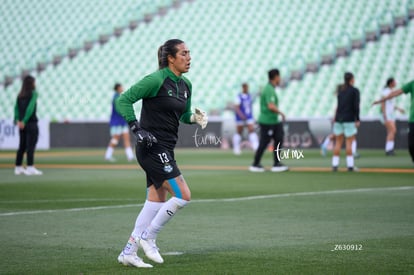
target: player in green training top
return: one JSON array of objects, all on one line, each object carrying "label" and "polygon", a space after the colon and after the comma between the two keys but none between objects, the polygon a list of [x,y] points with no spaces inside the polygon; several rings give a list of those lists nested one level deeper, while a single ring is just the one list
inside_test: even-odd
[{"label": "player in green training top", "polygon": [[[177,166],[174,156],[174,149],[177,141],[179,122],[189,123],[198,123],[204,129],[207,124],[207,117],[205,113],[197,109],[195,113],[191,113],[191,105],[192,87],[191,82],[182,75],[189,71],[191,58],[189,50],[184,42],[178,39],[172,39],[165,42],[158,50],[158,56],[159,70],[145,77],[122,94],[116,101],[116,107],[119,113],[125,118],[137,139],[136,156],[140,165],[146,173],[147,181],[147,199],[136,221],[134,229],[127,243],[118,258],[119,263],[140,267],[152,267],[137,256],[138,245],[142,247],[147,257],[158,264],[163,262],[156,243],[157,234],[174,215],[190,201],[191,195],[190,190],[180,171]],[[140,124],[135,116],[132,104],[143,99]],[[167,201],[167,193],[171,193],[171,198]]]},{"label": "player in green training top", "polygon": [[392,92],[387,96],[386,96],[381,99],[374,102],[373,104],[378,104],[386,101],[387,100],[391,99],[404,93],[406,94],[410,94],[411,96],[411,101],[409,119],[409,128],[408,141],[409,151],[413,164],[414,162],[414,80],[413,80],[403,85],[401,89],[396,90]]},{"label": "player in green training top", "polygon": [[[266,171],[260,163],[263,154],[272,138],[273,139],[275,151],[273,152],[274,162],[273,166],[271,169],[272,172],[280,172],[288,170],[288,167],[283,165],[280,161],[278,154],[278,150],[282,148],[284,134],[282,122],[285,121],[285,115],[279,108],[279,103],[275,88],[280,84],[280,74],[278,69],[273,69],[268,72],[268,77],[269,81],[264,88],[260,97],[260,113],[258,121],[260,128],[260,137],[259,146],[256,151],[253,164],[249,168],[250,171],[255,172],[261,172]],[[279,118],[279,114],[283,120],[281,122]]]},{"label": "player in green training top", "polygon": [[[29,175],[42,175],[43,171],[37,170],[34,166],[34,154],[39,135],[38,120],[36,112],[37,106],[37,100],[38,94],[36,90],[36,81],[34,77],[30,75],[24,77],[20,92],[17,97],[15,105],[14,121],[17,125],[19,129],[19,146],[16,153],[15,168],[15,174],[18,175],[22,174]],[[25,152],[27,155],[27,166],[26,170],[22,165]]]}]

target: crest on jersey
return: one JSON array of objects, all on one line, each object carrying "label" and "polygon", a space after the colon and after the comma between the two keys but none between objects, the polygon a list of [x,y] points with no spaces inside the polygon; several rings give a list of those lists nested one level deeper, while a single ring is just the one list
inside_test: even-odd
[{"label": "crest on jersey", "polygon": [[164,172],[169,173],[171,173],[173,171],[173,167],[169,164],[171,163],[165,163],[164,166]]}]

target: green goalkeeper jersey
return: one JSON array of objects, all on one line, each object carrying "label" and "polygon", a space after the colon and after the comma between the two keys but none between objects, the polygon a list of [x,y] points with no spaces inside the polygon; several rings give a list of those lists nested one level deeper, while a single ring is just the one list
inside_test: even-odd
[{"label": "green goalkeeper jersey", "polygon": [[125,119],[128,123],[137,120],[133,108],[133,104],[141,99],[143,100],[140,120],[140,126],[144,129],[152,133],[157,139],[159,143],[164,145],[170,149],[174,149],[178,136],[179,121],[189,124],[191,123],[190,118],[192,114],[191,109],[191,96],[192,86],[190,81],[182,76],[178,78],[168,67],[157,71],[145,77],[119,96],[116,102],[116,109]]},{"label": "green goalkeeper jersey", "polygon": [[258,121],[261,124],[270,125],[274,124],[278,124],[280,122],[278,114],[273,112],[268,108],[268,103],[272,103],[277,106],[278,106],[278,98],[275,89],[276,88],[269,83],[267,83],[262,92],[260,98],[260,113]]}]

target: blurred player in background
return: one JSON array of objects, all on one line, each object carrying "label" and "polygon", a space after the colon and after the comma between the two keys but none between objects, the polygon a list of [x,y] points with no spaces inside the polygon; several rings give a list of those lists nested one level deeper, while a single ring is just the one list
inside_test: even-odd
[{"label": "blurred player in background", "polygon": [[[184,42],[178,39],[172,39],[165,42],[158,50],[158,56],[159,70],[145,77],[122,94],[116,102],[117,109],[127,121],[137,139],[136,152],[137,159],[140,165],[146,173],[147,181],[147,199],[136,220],[135,226],[126,245],[118,257],[118,262],[127,265],[132,265],[138,267],[152,267],[137,256],[138,246],[142,247],[147,257],[157,263],[164,263],[156,243],[157,235],[167,222],[171,220],[177,212],[188,204],[191,198],[191,192],[175,161],[174,150],[178,137],[179,121],[189,124],[198,123],[204,129],[207,124],[207,117],[205,113],[197,109],[195,113],[191,113],[191,105],[192,87],[191,82],[182,75],[189,71],[191,58],[189,50]],[[133,109],[133,103],[143,99],[140,123],[138,122]],[[168,192],[172,196],[167,200]]]},{"label": "blurred player in background", "polygon": [[117,112],[115,105],[115,101],[120,95],[123,91],[123,87],[120,83],[116,83],[114,87],[114,93],[112,101],[112,110],[110,120],[110,131],[111,139],[108,145],[105,155],[105,160],[112,162],[116,160],[113,157],[114,148],[118,145],[121,134],[123,138],[123,142],[125,149],[125,153],[127,157],[128,161],[132,161],[134,159],[134,155],[131,146],[130,141],[129,128],[127,123],[123,117]]},{"label": "blurred player in background", "polygon": [[[327,154],[328,149],[331,148],[333,149],[335,140],[335,135],[332,133],[325,137],[325,138],[321,144],[320,146],[321,150],[321,155],[325,157]],[[352,153],[355,158],[359,158],[360,156],[358,152],[357,151],[357,143],[356,136],[355,138],[352,142]],[[336,98],[343,84],[339,84],[336,88],[335,93]],[[335,120],[335,113],[332,119],[332,125],[334,124]],[[335,112],[336,114],[336,109]]]},{"label": "blurred player in background", "polygon": [[[18,175],[22,174],[29,175],[42,175],[42,172],[34,167],[34,158],[35,148],[39,137],[38,120],[36,113],[38,93],[37,94],[35,78],[29,75],[24,77],[21,89],[16,100],[14,112],[14,121],[17,125],[19,129],[19,146],[16,154],[15,167],[15,174]],[[24,154],[25,152],[27,155],[27,167],[26,169],[22,166]]]},{"label": "blurred player in background", "polygon": [[[252,172],[263,172],[265,171],[264,167],[260,164],[263,154],[272,138],[274,143],[273,157],[274,163],[271,169],[272,172],[280,172],[287,171],[288,167],[283,165],[278,158],[278,154],[277,149],[282,149],[284,136],[283,123],[285,120],[285,116],[279,107],[279,103],[275,88],[280,84],[280,74],[278,69],[273,69],[268,72],[268,79],[269,81],[264,88],[260,97],[260,115],[258,120],[260,127],[260,137],[259,146],[256,151],[253,164],[248,168]],[[279,119],[279,114],[281,117],[281,122]]]},{"label": "blurred player in background", "polygon": [[354,171],[354,157],[352,153],[352,143],[355,139],[360,122],[359,116],[360,104],[360,93],[358,89],[354,87],[354,77],[352,73],[346,72],[344,75],[344,84],[339,89],[337,96],[337,106],[333,131],[334,136],[335,134],[335,145],[333,153],[332,162],[333,171],[337,171],[340,161],[340,151],[345,138],[346,148],[346,163],[349,171]]},{"label": "blurred player in background", "polygon": [[414,80],[412,80],[404,85],[399,89],[392,92],[389,95],[385,96],[381,99],[374,102],[373,104],[378,104],[384,102],[393,98],[399,96],[404,93],[406,94],[410,94],[411,96],[410,112],[409,117],[409,127],[408,142],[409,152],[413,163],[414,165]]},{"label": "blurred player in background", "polygon": [[243,130],[246,126],[248,130],[248,136],[250,144],[253,150],[256,151],[258,147],[258,137],[255,131],[254,126],[255,122],[253,116],[253,98],[249,91],[249,87],[247,83],[242,83],[242,92],[237,95],[235,103],[235,111],[237,132],[233,135],[233,151],[235,155],[241,155],[241,148],[240,144],[242,139]]},{"label": "blurred player in background", "polygon": [[[381,112],[381,121],[384,125],[387,131],[385,149],[385,153],[387,156],[391,156],[395,155],[394,148],[394,142],[396,131],[397,131],[396,126],[394,111],[397,110],[404,114],[404,110],[400,108],[395,105],[395,98],[382,102],[380,110]],[[392,77],[387,80],[385,87],[382,92],[382,96],[385,97],[389,95],[396,86],[396,81]]]}]

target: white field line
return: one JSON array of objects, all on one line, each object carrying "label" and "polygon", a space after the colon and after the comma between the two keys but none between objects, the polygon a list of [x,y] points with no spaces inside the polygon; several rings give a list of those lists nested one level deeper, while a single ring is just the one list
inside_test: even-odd
[{"label": "white field line", "polygon": [[29,200],[10,200],[0,201],[0,204],[25,204],[46,203],[57,203],[78,202],[101,202],[116,201],[120,201],[124,202],[127,201],[136,201],[140,199],[134,198],[127,198],[123,199],[119,198],[118,199],[112,198],[86,198],[82,199],[80,198],[78,199],[49,199]]},{"label": "white field line", "polygon": [[[289,193],[281,194],[276,194],[253,196],[234,198],[212,199],[208,199],[192,200],[191,203],[231,202],[245,201],[278,198],[306,196],[332,195],[339,194],[361,193],[366,192],[401,191],[414,189],[414,186],[402,186],[398,187],[370,188],[351,189],[335,190],[324,191],[306,192]],[[23,215],[43,214],[48,213],[71,212],[90,211],[94,210],[115,209],[137,207],[143,206],[143,204],[124,204],[122,205],[101,206],[93,207],[74,208],[66,209],[36,210],[37,211],[24,211],[14,212],[0,213],[0,217]]]},{"label": "white field line", "polygon": [[80,208],[60,209],[43,210],[29,211],[10,212],[4,213],[0,213],[0,217],[10,216],[25,215],[41,214],[48,213],[69,212],[76,212],[94,210],[112,209],[123,208],[136,207],[143,206],[143,204],[128,204],[124,205],[120,205],[104,206],[90,207]]}]

